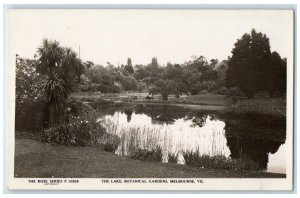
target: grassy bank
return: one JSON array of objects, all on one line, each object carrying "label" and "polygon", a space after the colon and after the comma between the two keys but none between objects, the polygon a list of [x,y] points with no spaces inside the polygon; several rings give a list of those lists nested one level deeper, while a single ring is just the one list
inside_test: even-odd
[{"label": "grassy bank", "polygon": [[[202,94],[186,96],[182,96],[176,99],[174,95],[170,95],[168,100],[162,100],[159,95],[155,95],[153,100],[146,100],[147,93],[133,93],[109,93],[105,94],[97,93],[74,93],[70,96],[75,99],[84,101],[88,102],[107,103],[114,103],[118,104],[123,103],[150,104],[178,105],[187,107],[196,108],[199,106],[206,106],[205,109],[210,110],[227,110],[241,112],[253,112],[265,114],[271,114],[281,116],[285,116],[286,112],[286,102],[285,98],[255,98],[251,99],[243,98],[239,100],[236,104],[233,104],[230,98],[226,97],[225,95],[209,94]],[[133,100],[134,95],[137,99]]]},{"label": "grassy bank", "polygon": [[[159,95],[154,95],[154,99],[152,100],[146,100],[145,97],[149,94],[145,93],[138,93],[134,92],[126,93],[127,92],[121,93],[104,93],[106,94],[94,92],[88,93],[79,92],[77,93],[73,93],[71,96],[72,98],[86,101],[95,102],[112,102],[119,101],[124,102],[147,103],[161,103],[170,104],[168,103],[175,104],[184,104],[207,105],[213,105],[224,106],[229,105],[231,104],[231,100],[225,96],[224,95],[206,94],[193,95],[189,96],[184,95],[179,98],[175,98],[175,96],[174,95],[170,95],[167,100],[162,100],[162,97]],[[136,97],[135,101],[132,97]]]},{"label": "grassy bank", "polygon": [[209,169],[203,169],[190,166],[186,166],[178,165],[173,163],[169,164],[165,164],[158,162],[148,162],[130,159],[126,157],[118,156],[111,153],[100,150],[95,147],[74,147],[48,144],[36,140],[29,136],[16,136],[15,161],[15,177],[62,177],[79,178],[83,177],[88,178],[170,178],[259,178],[270,178],[285,177],[285,174],[276,174],[257,171],[233,171]]}]

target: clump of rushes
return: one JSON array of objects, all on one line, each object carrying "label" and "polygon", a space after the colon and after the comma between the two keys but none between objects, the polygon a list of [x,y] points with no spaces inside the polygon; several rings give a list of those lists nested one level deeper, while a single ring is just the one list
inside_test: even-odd
[{"label": "clump of rushes", "polygon": [[145,149],[139,149],[134,152],[130,157],[137,160],[150,161],[161,161],[162,157],[162,149],[160,147],[156,147],[156,148],[150,151],[149,151]]},{"label": "clump of rushes", "polygon": [[177,163],[178,154],[170,153],[168,153],[168,162],[171,163]]},{"label": "clump of rushes", "polygon": [[222,169],[229,170],[258,170],[259,168],[258,164],[254,162],[249,159],[244,158],[238,159],[231,159],[221,155],[216,156],[200,155],[199,156],[199,152],[195,151],[197,152],[185,152],[183,155],[187,165],[204,168]]}]

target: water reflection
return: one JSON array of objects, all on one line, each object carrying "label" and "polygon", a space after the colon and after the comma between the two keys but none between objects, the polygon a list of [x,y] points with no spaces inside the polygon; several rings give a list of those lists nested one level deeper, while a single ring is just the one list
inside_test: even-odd
[{"label": "water reflection", "polygon": [[240,158],[246,158],[250,159],[258,164],[261,169],[266,169],[267,167],[269,157],[269,153],[273,153],[277,152],[278,149],[282,143],[280,142],[275,142],[266,140],[258,139],[243,138],[237,137],[227,137],[228,145],[229,148],[231,153],[230,156],[235,159]]},{"label": "water reflection", "polygon": [[[285,119],[280,119],[251,114],[242,114],[228,113],[213,111],[195,111],[185,108],[170,106],[150,106],[140,105],[136,106],[120,106],[98,107],[100,119],[105,121],[105,126],[109,132],[118,135],[121,139],[121,143],[117,149],[116,153],[120,155],[129,155],[137,149],[142,149],[153,150],[158,146],[162,148],[163,156],[162,162],[168,162],[168,154],[179,155],[179,159],[178,163],[184,164],[182,152],[194,152],[198,151],[200,155],[207,155],[211,156],[220,155],[237,159],[242,158],[246,158],[258,163],[260,168],[272,171],[273,164],[276,164],[277,169],[285,170],[285,164],[279,161],[283,157],[273,157],[280,147],[285,141]],[[284,151],[277,155],[285,155]]]},{"label": "water reflection", "polygon": [[119,136],[122,140],[116,152],[118,155],[129,155],[136,150],[136,148],[152,150],[158,147],[162,148],[164,161],[168,161],[166,155],[171,154],[176,155],[185,152],[189,152],[199,150],[199,154],[212,156],[219,155],[229,156],[230,152],[226,145],[227,143],[224,133],[225,122],[221,121],[211,120],[209,116],[206,118],[202,127],[197,126],[191,127],[193,124],[192,120],[188,119],[177,119],[171,124],[163,123],[159,122],[159,124],[150,117],[144,114],[139,114],[131,113],[131,122],[128,122],[128,115],[121,112],[115,112],[114,115],[107,115],[101,119],[105,121],[105,126],[110,132]]},{"label": "water reflection", "polygon": [[269,163],[267,168],[267,172],[282,173],[286,173],[286,145],[284,144],[280,146],[277,152],[269,155]]}]

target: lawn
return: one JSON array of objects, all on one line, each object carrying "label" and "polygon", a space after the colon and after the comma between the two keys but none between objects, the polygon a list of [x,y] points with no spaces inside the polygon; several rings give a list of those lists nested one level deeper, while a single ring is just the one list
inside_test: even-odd
[{"label": "lawn", "polygon": [[174,101],[179,102],[183,102],[183,101],[188,104],[208,105],[226,106],[231,104],[231,100],[227,97],[225,95],[209,94],[199,94],[197,95],[192,95],[176,99],[176,98],[173,99]]},{"label": "lawn", "polygon": [[56,145],[52,145],[38,141],[33,137],[26,137],[16,137],[15,164],[15,177],[19,177],[48,178],[52,177],[59,178],[256,178],[285,177],[285,174],[279,174],[267,173],[260,171],[232,171],[208,169],[199,169],[195,167],[173,164],[165,164],[158,162],[148,162],[130,159],[126,157],[118,156],[112,153],[102,151],[95,147],[75,147]]}]

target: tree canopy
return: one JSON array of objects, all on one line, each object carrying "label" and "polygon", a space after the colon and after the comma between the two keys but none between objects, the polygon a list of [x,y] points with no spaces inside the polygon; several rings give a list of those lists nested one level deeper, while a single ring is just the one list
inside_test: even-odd
[{"label": "tree canopy", "polygon": [[253,28],[250,34],[247,33],[242,36],[242,38],[237,40],[232,51],[232,55],[229,60],[226,81],[228,87],[232,87],[236,86],[249,97],[253,97],[257,92],[262,91],[268,91],[272,96],[277,89],[281,93],[283,90],[278,89],[277,85],[282,83],[285,79],[284,68],[284,62],[277,53],[271,53],[269,39],[265,34],[256,32]]}]

